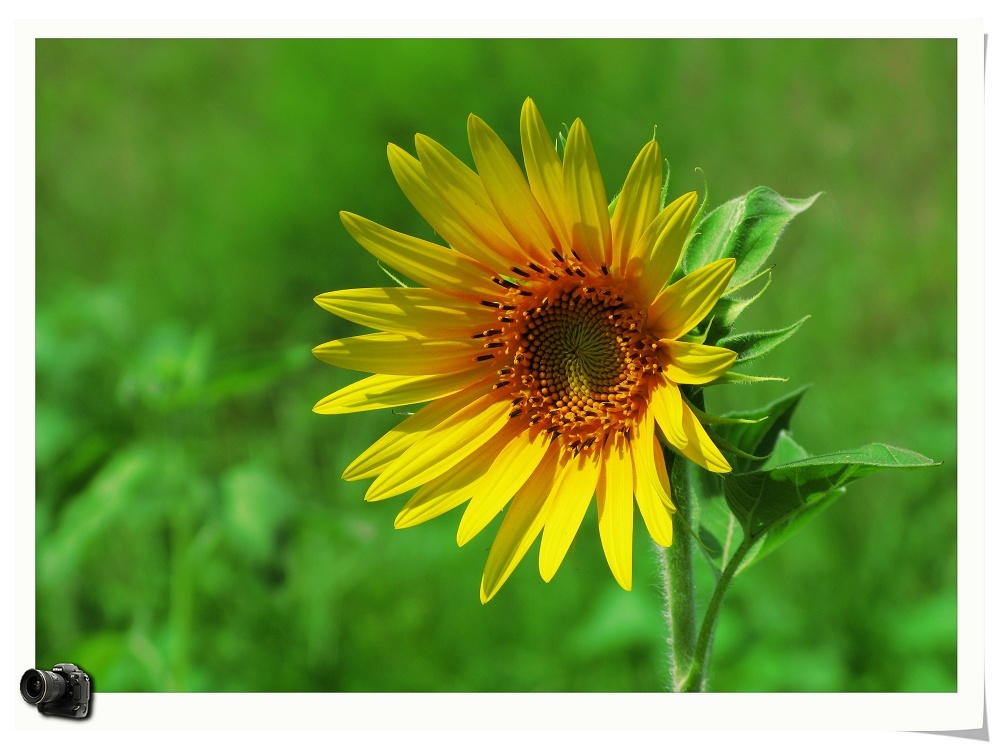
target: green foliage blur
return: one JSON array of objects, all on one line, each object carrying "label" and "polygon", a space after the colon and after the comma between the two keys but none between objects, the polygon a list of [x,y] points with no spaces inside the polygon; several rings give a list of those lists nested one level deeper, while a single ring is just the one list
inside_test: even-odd
[{"label": "green foliage blur", "polygon": [[[713,652],[710,688],[716,691],[952,691],[956,689],[956,45],[954,40],[48,40],[36,47],[36,410],[37,666],[72,660],[92,674],[100,691],[656,691],[667,681],[656,555],[642,523],[636,522],[634,591],[620,591],[602,556],[593,507],[558,576],[544,585],[531,551],[494,601],[480,605],[478,583],[497,522],[463,549],[454,543],[460,510],[408,531],[392,529],[402,498],[366,504],[365,485],[339,478],[348,462],[402,417],[390,411],[331,417],[311,413],[314,402],[361,376],[315,361],[312,346],[362,330],[321,311],[311,297],[333,289],[392,284],[340,226],[338,211],[347,209],[401,231],[431,239],[431,231],[397,188],[384,155],[387,141],[411,150],[415,132],[427,133],[468,161],[467,114],[483,116],[518,154],[518,114],[525,96],[533,96],[552,131],[580,116],[591,133],[610,195],[654,129],[672,169],[671,195],[709,186],[712,207],[763,183],[790,197],[825,194],[785,232],[773,256],[773,284],[740,320],[740,329],[781,327],[812,314],[793,340],[761,361],[754,373],[788,376],[788,383],[711,388],[709,410],[748,409],[812,382],[793,424],[795,440],[815,454],[877,441],[910,448],[944,463],[936,469],[866,478],[783,547],[737,580],[723,609]],[[699,594],[712,592],[707,567]]]}]

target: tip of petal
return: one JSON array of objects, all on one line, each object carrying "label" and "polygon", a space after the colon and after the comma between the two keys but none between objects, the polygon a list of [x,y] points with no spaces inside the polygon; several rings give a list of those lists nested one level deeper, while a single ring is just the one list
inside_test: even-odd
[{"label": "tip of petal", "polygon": [[360,225],[361,217],[343,209],[339,214],[342,223],[349,232]]},{"label": "tip of petal", "polygon": [[318,401],[312,408],[312,411],[317,414],[333,414],[342,413],[338,410],[332,409],[327,405],[324,404],[325,399]]},{"label": "tip of petal", "polygon": [[490,594],[486,594],[486,589],[484,589],[482,584],[479,584],[479,599],[480,603],[485,604],[492,598],[496,591]]},{"label": "tip of petal", "polygon": [[481,584],[480,593],[480,597],[481,603],[485,605],[488,602],[493,598],[499,589],[497,586],[488,591],[485,587],[485,580]]},{"label": "tip of petal", "polygon": [[[456,541],[458,546],[461,547],[468,543],[472,539],[477,535],[474,533],[470,533],[470,529],[465,524],[461,523],[456,534]],[[463,522],[465,517],[463,515]]]},{"label": "tip of petal", "polygon": [[399,513],[394,520],[394,529],[405,529],[419,524],[420,520],[414,520],[414,516],[404,508]]},{"label": "tip of petal", "polygon": [[391,478],[384,473],[377,476],[367,490],[364,496],[364,500],[368,502],[375,502],[392,497],[401,493],[397,489],[398,483],[391,481],[385,481]]},{"label": "tip of petal", "polygon": [[558,569],[558,566],[546,565],[540,562],[539,571],[541,577],[545,583],[550,583]]},{"label": "tip of petal", "polygon": [[394,496],[391,487],[387,489],[385,486],[380,486],[379,480],[375,480],[365,493],[364,500],[368,502],[375,502]]}]

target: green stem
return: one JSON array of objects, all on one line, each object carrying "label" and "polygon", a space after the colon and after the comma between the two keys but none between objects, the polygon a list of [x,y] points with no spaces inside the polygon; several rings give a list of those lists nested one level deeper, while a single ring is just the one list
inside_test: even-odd
[{"label": "green stem", "polygon": [[[694,657],[696,641],[696,613],[693,570],[693,548],[690,534],[685,529],[675,529],[672,546],[668,548],[659,548],[665,593],[665,617],[668,629],[668,642],[670,691],[677,691],[689,671]],[[679,480],[678,472],[674,472],[673,500],[679,516],[690,517],[686,483]]]},{"label": "green stem", "polygon": [[682,681],[673,683],[679,686],[678,692],[704,692],[707,677],[705,669],[719,611],[726,592],[740,564],[753,545],[753,539],[744,539],[729,561],[717,583],[704,617],[688,672]]}]

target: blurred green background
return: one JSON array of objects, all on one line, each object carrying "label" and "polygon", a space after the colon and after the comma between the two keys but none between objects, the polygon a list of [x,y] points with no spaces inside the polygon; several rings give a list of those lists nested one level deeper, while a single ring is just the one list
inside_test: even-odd
[{"label": "blurred green background", "polygon": [[384,153],[389,140],[411,150],[414,132],[427,133],[470,161],[465,131],[469,111],[484,117],[518,154],[518,113],[525,96],[533,96],[552,131],[580,116],[588,126],[611,195],[654,128],[672,168],[672,195],[709,184],[712,206],[762,183],[795,198],[826,191],[778,242],[772,287],[740,320],[742,329],[780,327],[811,312],[808,324],[755,371],[790,377],[787,384],[721,387],[708,392],[712,410],[760,405],[803,383],[814,383],[793,424],[797,440],[815,454],[883,440],[944,462],[935,469],[866,478],[789,544],[738,579],[724,608],[714,650],[711,687],[717,691],[952,691],[956,684],[956,47],[952,40],[38,40],[36,44],[37,663],[73,660],[90,672],[101,691],[653,691],[666,682],[658,573],[648,534],[636,523],[634,592],[620,591],[602,558],[593,507],[558,576],[546,586],[532,551],[494,601],[481,606],[477,588],[495,525],[462,550],[454,542],[460,510],[412,530],[392,529],[402,499],[365,504],[365,485],[339,479],[346,464],[401,417],[388,411],[333,417],[312,414],[313,403],[359,376],[320,364],[308,351],[321,342],[362,331],[314,306],[312,296],[333,289],[391,284],[338,222],[344,208],[405,232],[432,236],[394,183]]}]

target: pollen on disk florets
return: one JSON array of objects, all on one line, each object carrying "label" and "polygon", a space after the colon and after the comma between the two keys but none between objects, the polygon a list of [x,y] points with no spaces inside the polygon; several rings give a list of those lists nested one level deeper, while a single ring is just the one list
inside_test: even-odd
[{"label": "pollen on disk florets", "polygon": [[484,300],[483,304],[497,309],[497,325],[475,333],[473,338],[482,339],[485,351],[478,359],[495,359],[500,366],[497,387],[511,390],[511,419],[522,419],[550,433],[578,452],[601,446],[609,434],[628,431],[645,408],[649,390],[647,379],[659,370],[656,339],[645,330],[646,311],[637,307],[628,291],[602,267],[597,273],[553,250],[553,260],[544,267],[532,261],[526,268],[512,267],[509,276],[493,278],[506,292],[503,302]]}]

